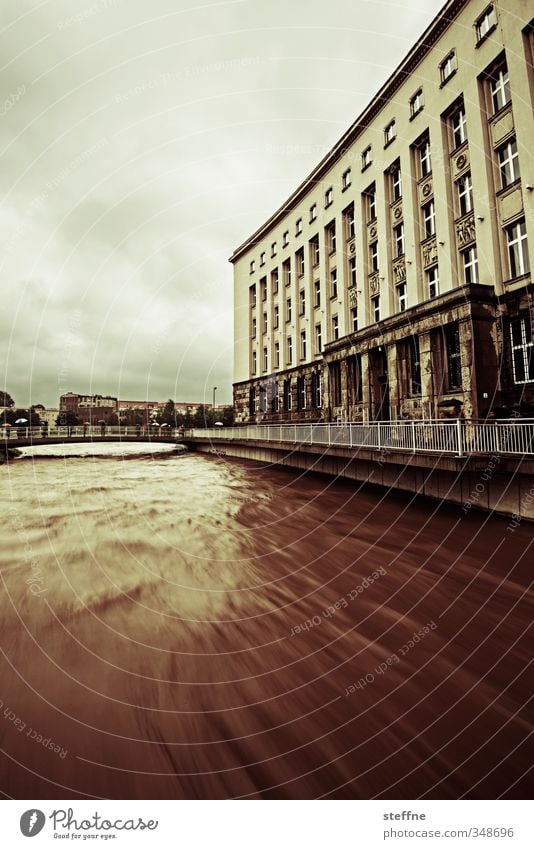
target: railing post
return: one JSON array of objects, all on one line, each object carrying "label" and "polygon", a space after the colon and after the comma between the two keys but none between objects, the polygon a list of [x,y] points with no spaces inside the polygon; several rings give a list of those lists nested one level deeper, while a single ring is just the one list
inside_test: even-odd
[{"label": "railing post", "polygon": [[328,427],[328,444],[330,447],[331,443],[331,427],[330,422],[327,427]]},{"label": "railing post", "polygon": [[296,445],[297,441],[297,427],[295,423],[294,428],[294,442]]},{"label": "railing post", "polygon": [[377,444],[378,450],[381,450],[381,424],[380,422],[376,422],[377,436]]},{"label": "railing post", "polygon": [[411,422],[412,438],[412,453],[416,454],[416,450],[415,429],[415,422],[413,421]]},{"label": "railing post", "polygon": [[462,421],[458,418],[456,422],[457,440],[458,456],[461,457],[463,456],[463,451],[462,428]]}]

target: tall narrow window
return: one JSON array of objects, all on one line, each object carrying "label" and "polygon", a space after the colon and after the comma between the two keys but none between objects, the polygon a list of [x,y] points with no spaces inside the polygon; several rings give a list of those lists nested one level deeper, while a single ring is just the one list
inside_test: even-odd
[{"label": "tall narrow window", "polygon": [[326,190],[325,194],[324,203],[326,209],[329,206],[333,203],[333,189],[334,188],[330,187]]},{"label": "tall narrow window", "polygon": [[371,298],[371,310],[374,322],[380,322],[380,296],[378,295]]},{"label": "tall narrow window", "polygon": [[430,174],[432,170],[431,151],[430,142],[428,138],[425,138],[418,148],[418,156],[419,172],[420,178],[424,178]]},{"label": "tall narrow window", "polygon": [[518,221],[506,228],[506,233],[511,279],[528,273],[529,269],[529,263],[527,237],[525,219]]},{"label": "tall narrow window", "polygon": [[495,10],[492,3],[477,20],[475,23],[477,42],[478,43],[488,36],[495,27],[497,22]]},{"label": "tall narrow window", "polygon": [[316,354],[322,353],[322,328],[320,323],[316,325],[315,330],[316,350]]},{"label": "tall narrow window", "polygon": [[356,260],[356,256],[351,256],[348,261],[349,267],[349,287],[355,287],[357,283]]},{"label": "tall narrow window", "polygon": [[274,308],[273,319],[273,329],[278,329],[279,327],[279,306],[275,304]]},{"label": "tall narrow window", "polygon": [[391,169],[390,175],[391,191],[391,198],[392,202],[399,200],[402,196],[402,184],[400,164],[397,162]]},{"label": "tall narrow window", "polygon": [[279,389],[278,382],[274,381],[272,384],[271,409],[272,412],[275,413],[279,411]]},{"label": "tall narrow window", "polygon": [[456,183],[458,196],[458,201],[459,211],[461,216],[465,215],[473,210],[473,194],[471,174],[467,173],[458,179]]},{"label": "tall narrow window", "polygon": [[300,317],[305,315],[306,307],[306,296],[305,289],[301,289],[299,293],[299,313]]},{"label": "tall narrow window", "polygon": [[300,411],[306,409],[306,391],[305,380],[304,376],[297,377],[297,409]]},{"label": "tall narrow window", "polygon": [[335,316],[332,316],[332,337],[333,341],[337,341],[339,338],[339,320],[337,315],[333,315]]},{"label": "tall narrow window", "polygon": [[508,70],[506,64],[503,64],[492,73],[489,78],[490,93],[491,97],[493,113],[497,112],[509,103],[511,99]]},{"label": "tall narrow window", "polygon": [[362,170],[366,169],[372,162],[372,147],[369,145],[362,153]]},{"label": "tall narrow window", "polygon": [[410,394],[413,396],[419,396],[421,393],[421,370],[420,355],[419,340],[417,336],[413,335],[409,338],[410,381]]},{"label": "tall narrow window", "polygon": [[287,339],[287,364],[290,365],[292,364],[293,356],[292,336],[288,336]]},{"label": "tall narrow window", "polygon": [[396,136],[396,123],[394,119],[384,128],[384,145],[386,146],[390,144],[394,140]]},{"label": "tall narrow window", "polygon": [[278,267],[271,272],[271,281],[272,291],[273,295],[278,293],[279,285],[279,276]]},{"label": "tall narrow window", "polygon": [[379,270],[378,261],[378,241],[374,241],[369,246],[369,261],[370,267],[369,269],[370,273],[375,272]]},{"label": "tall narrow window", "polygon": [[283,234],[283,247],[287,247],[289,244],[289,231],[285,231]]},{"label": "tall narrow window", "polygon": [[302,218],[298,218],[296,222],[295,234],[298,236],[302,233],[302,228],[303,224],[302,222]]},{"label": "tall narrow window", "polygon": [[302,331],[300,334],[300,343],[301,347],[300,356],[301,360],[306,360],[307,351],[306,346],[306,331]]},{"label": "tall narrow window", "polygon": [[315,202],[310,208],[309,215],[309,220],[311,224],[317,217],[317,205]]},{"label": "tall narrow window", "polygon": [[367,221],[369,222],[373,221],[376,217],[376,189],[373,184],[364,194],[366,202]]},{"label": "tall narrow window", "polygon": [[446,83],[453,75],[457,69],[457,63],[455,51],[451,51],[440,64],[440,79],[442,85]]},{"label": "tall narrow window", "polygon": [[255,387],[250,387],[249,392],[249,414],[252,418],[256,413],[256,396]]},{"label": "tall narrow window", "polygon": [[313,371],[311,378],[311,385],[312,405],[317,409],[322,406],[321,376],[320,371]]},{"label": "tall narrow window", "polygon": [[527,313],[513,320],[510,325],[510,333],[514,383],[520,384],[534,381],[534,346],[532,336],[532,326],[530,314]]},{"label": "tall narrow window", "polygon": [[397,295],[399,313],[405,311],[407,307],[407,285],[405,281],[397,285]]},{"label": "tall narrow window", "polygon": [[284,411],[290,412],[292,409],[292,383],[291,378],[284,379],[283,388],[283,399]]},{"label": "tall narrow window", "polygon": [[264,346],[263,351],[263,371],[266,372],[268,371],[268,348]]},{"label": "tall narrow window", "polygon": [[337,298],[338,293],[337,282],[337,269],[332,269],[330,272],[330,298]]},{"label": "tall narrow window", "polygon": [[287,298],[286,301],[286,322],[290,322],[292,318],[292,305],[291,298]]},{"label": "tall narrow window", "polygon": [[284,285],[289,286],[291,283],[291,262],[289,258],[283,264],[282,268],[283,270],[283,277]]},{"label": "tall narrow window", "polygon": [[331,221],[325,229],[325,233],[327,250],[330,255],[336,251],[336,228],[335,221]]},{"label": "tall narrow window", "polygon": [[304,248],[301,248],[296,254],[296,260],[297,276],[299,277],[303,276],[305,271]]},{"label": "tall narrow window", "polygon": [[469,248],[461,252],[462,263],[464,272],[464,279],[466,284],[474,284],[479,282],[478,271],[478,259],[476,246],[472,246]]},{"label": "tall narrow window", "polygon": [[342,178],[342,189],[344,190],[348,188],[351,184],[352,180],[351,179],[351,169],[350,167],[343,173]]},{"label": "tall narrow window", "polygon": [[254,318],[252,318],[251,327],[251,338],[255,338],[257,334],[257,320],[254,316]]},{"label": "tall narrow window", "polygon": [[351,307],[351,328],[353,333],[357,332],[358,330],[358,312],[357,307],[353,307],[352,309]]},{"label": "tall narrow window", "polygon": [[436,234],[435,219],[435,205],[433,200],[422,207],[423,213],[424,228],[425,238],[428,238]]},{"label": "tall narrow window", "polygon": [[251,370],[252,374],[256,374],[257,370],[257,352],[253,350],[252,355],[252,365]]},{"label": "tall narrow window", "polygon": [[321,293],[320,280],[314,280],[314,307],[319,308],[321,304]]},{"label": "tall narrow window", "polygon": [[412,118],[416,116],[423,108],[424,102],[423,97],[423,93],[422,89],[418,89],[415,93],[410,99],[410,114]]},{"label": "tall narrow window", "polygon": [[515,139],[511,139],[503,145],[497,150],[501,178],[502,188],[505,188],[520,177],[519,158],[517,148],[517,144]]},{"label": "tall narrow window", "polygon": [[320,259],[319,236],[317,235],[310,240],[311,263],[313,267],[317,267],[319,265]]},{"label": "tall narrow window", "polygon": [[405,254],[405,250],[404,225],[402,222],[395,227],[394,228],[394,234],[395,256],[396,258]]},{"label": "tall narrow window", "polygon": [[451,116],[450,122],[452,137],[452,146],[453,150],[462,145],[467,139],[467,126],[465,109],[462,103]]},{"label": "tall narrow window", "polygon": [[280,344],[279,342],[275,342],[274,347],[274,368],[277,369],[280,367]]},{"label": "tall narrow window", "polygon": [[354,204],[350,204],[343,212],[343,217],[345,236],[345,240],[349,241],[353,239],[355,235],[355,221]]},{"label": "tall narrow window", "polygon": [[329,364],[329,374],[330,396],[332,406],[340,406],[342,398],[341,391],[341,370],[339,361],[334,361]]},{"label": "tall narrow window", "polygon": [[426,271],[426,278],[428,298],[433,299],[437,297],[439,293],[439,279],[438,266],[436,265]]},{"label": "tall narrow window", "polygon": [[461,361],[460,341],[458,325],[455,323],[446,325],[445,330],[446,353],[447,359],[448,383],[448,389],[453,391],[462,388]]}]

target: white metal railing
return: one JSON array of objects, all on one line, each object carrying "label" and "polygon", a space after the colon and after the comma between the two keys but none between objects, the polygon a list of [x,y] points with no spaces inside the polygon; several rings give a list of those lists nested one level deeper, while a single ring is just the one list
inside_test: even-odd
[{"label": "white metal railing", "polygon": [[125,437],[149,440],[155,438],[168,438],[174,441],[182,436],[184,430],[167,427],[119,426],[97,425],[89,426],[50,426],[42,425],[31,427],[22,425],[0,426],[0,440],[14,441],[18,439],[31,440],[35,442],[48,438],[72,438],[78,440],[85,439],[89,440],[94,437],[114,437],[118,439]]},{"label": "white metal railing", "polygon": [[193,429],[186,432],[193,438],[205,438],[218,441],[222,439],[240,441],[257,440],[301,445],[340,446],[351,448],[365,447],[375,449],[385,455],[391,451],[446,454],[457,456],[468,456],[480,454],[502,454],[518,456],[534,456],[534,420],[520,419],[510,419],[486,423],[470,422],[458,420],[433,421],[427,420],[335,424],[303,423],[276,425],[250,425],[227,428]]}]

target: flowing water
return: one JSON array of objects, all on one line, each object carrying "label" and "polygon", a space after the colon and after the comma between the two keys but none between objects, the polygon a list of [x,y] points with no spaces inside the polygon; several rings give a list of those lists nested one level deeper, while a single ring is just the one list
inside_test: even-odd
[{"label": "flowing water", "polygon": [[0,469],[3,526],[0,645],[0,791],[14,798],[459,798],[525,797],[532,761],[532,636],[532,526],[524,522],[510,530],[508,519],[471,511],[332,479],[205,455],[161,453],[111,455],[109,446],[101,446],[101,456],[19,459]]}]

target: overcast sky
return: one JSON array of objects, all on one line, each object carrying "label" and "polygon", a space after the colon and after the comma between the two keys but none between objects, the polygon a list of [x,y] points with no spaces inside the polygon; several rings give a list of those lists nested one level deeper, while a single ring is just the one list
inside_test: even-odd
[{"label": "overcast sky", "polygon": [[363,109],[443,4],[437,0],[327,0],[241,0],[211,3],[158,0],[0,0],[0,138],[1,160],[0,226],[1,238],[0,382],[21,406],[34,402],[56,407],[61,391],[95,392],[133,399],[210,400],[216,384],[218,402],[231,402],[232,364],[232,269],[227,257],[285,199]]}]

